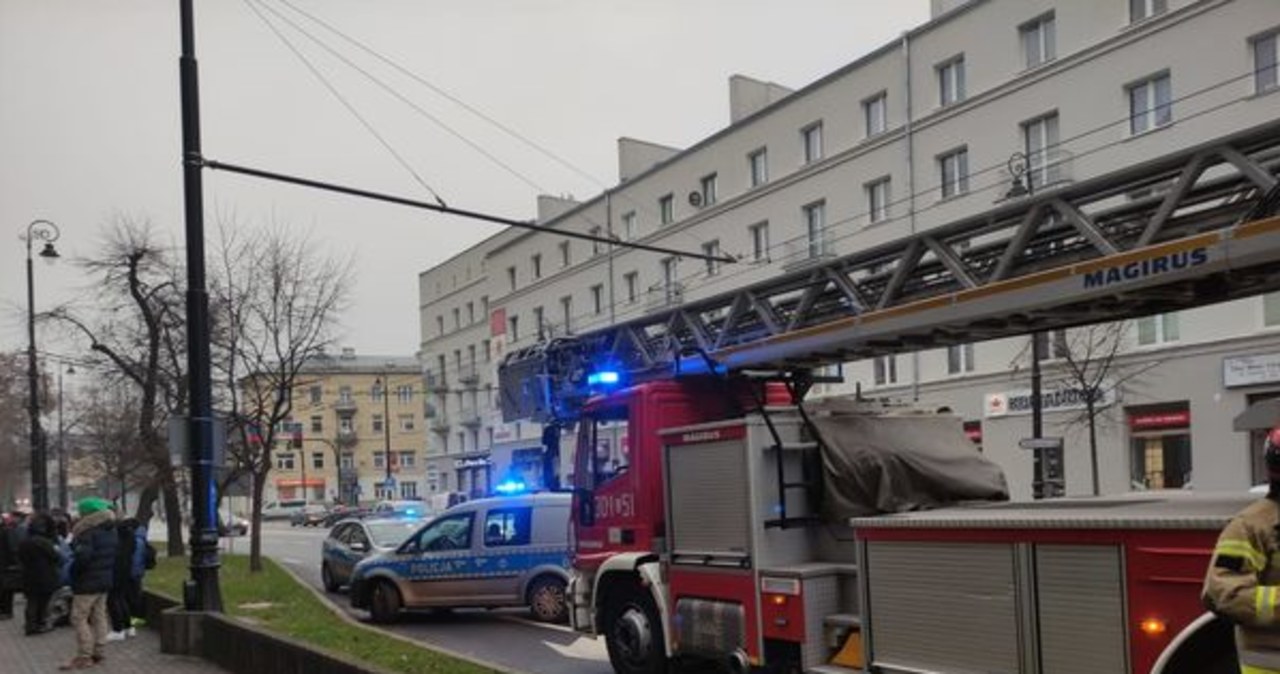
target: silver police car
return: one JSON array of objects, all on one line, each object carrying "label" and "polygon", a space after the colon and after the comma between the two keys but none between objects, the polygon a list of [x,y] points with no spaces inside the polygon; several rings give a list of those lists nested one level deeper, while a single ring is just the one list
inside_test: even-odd
[{"label": "silver police car", "polygon": [[323,587],[332,593],[349,582],[354,568],[358,562],[372,555],[392,551],[401,544],[423,524],[424,519],[414,516],[394,516],[385,518],[349,519],[336,523],[322,545],[322,559],[321,570]]}]

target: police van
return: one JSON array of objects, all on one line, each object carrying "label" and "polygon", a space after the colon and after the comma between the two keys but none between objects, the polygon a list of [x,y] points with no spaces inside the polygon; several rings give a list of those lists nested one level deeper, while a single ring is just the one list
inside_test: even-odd
[{"label": "police van", "polygon": [[462,503],[437,516],[407,538],[396,550],[361,560],[352,573],[350,596],[352,607],[368,610],[376,623],[394,622],[402,609],[473,607],[529,606],[535,618],[548,622],[562,622],[566,616],[565,591],[569,575],[569,517],[572,495],[565,493],[534,493],[481,499]]}]

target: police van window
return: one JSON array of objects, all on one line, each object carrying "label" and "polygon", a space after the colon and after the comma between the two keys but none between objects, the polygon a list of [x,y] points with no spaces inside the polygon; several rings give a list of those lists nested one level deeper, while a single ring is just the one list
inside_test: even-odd
[{"label": "police van window", "polygon": [[486,547],[520,546],[529,544],[531,535],[531,507],[497,509],[489,511],[485,521],[484,538]]},{"label": "police van window", "polygon": [[469,549],[471,545],[471,528],[474,514],[469,512],[440,518],[424,529],[406,545],[403,551],[408,552],[423,552],[457,550]]},{"label": "police van window", "polygon": [[588,438],[585,439],[589,448],[595,485],[600,485],[624,474],[629,466],[629,453],[626,446],[628,438],[628,409],[624,407],[603,409],[593,415]]}]

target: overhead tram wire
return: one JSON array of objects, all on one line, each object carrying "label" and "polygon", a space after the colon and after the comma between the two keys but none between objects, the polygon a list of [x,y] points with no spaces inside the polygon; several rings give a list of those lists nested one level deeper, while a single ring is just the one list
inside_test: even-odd
[{"label": "overhead tram wire", "polygon": [[463,209],[357,188],[203,158],[196,160],[201,167],[315,189],[452,215],[572,238],[663,254],[681,258],[689,258],[735,264],[738,260],[734,256],[711,255],[640,243],[623,241],[576,231],[562,230],[534,223]]},{"label": "overhead tram wire", "polygon": [[442,206],[446,205],[439,193],[435,191],[407,161],[342,94],[278,28],[267,19],[255,5],[254,0],[244,0],[245,4],[251,9],[268,28],[304,65],[326,88],[392,156],[401,167]]}]

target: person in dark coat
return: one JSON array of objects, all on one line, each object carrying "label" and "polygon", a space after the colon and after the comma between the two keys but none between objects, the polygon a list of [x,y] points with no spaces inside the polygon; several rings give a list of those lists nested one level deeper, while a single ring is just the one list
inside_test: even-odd
[{"label": "person in dark coat", "polygon": [[59,668],[64,670],[89,668],[103,660],[108,626],[106,606],[108,594],[113,586],[118,538],[115,526],[115,516],[108,501],[98,498],[85,498],[78,503],[79,519],[72,528],[73,565],[71,583],[73,595],[71,621],[77,636],[77,655]]},{"label": "person in dark coat", "polygon": [[50,631],[46,614],[50,599],[59,586],[60,554],[54,541],[55,536],[53,520],[46,514],[38,513],[29,521],[27,535],[20,544],[18,554],[22,569],[23,592],[26,599],[25,634],[32,635]]},{"label": "person in dark coat", "polygon": [[116,552],[113,585],[108,597],[107,607],[110,620],[111,630],[107,636],[108,641],[124,640],[131,625],[134,606],[140,602],[134,597],[140,594],[140,572],[135,581],[134,566],[138,551],[138,543],[136,532],[139,527],[139,521],[133,517],[119,521],[116,527],[118,544]]}]

